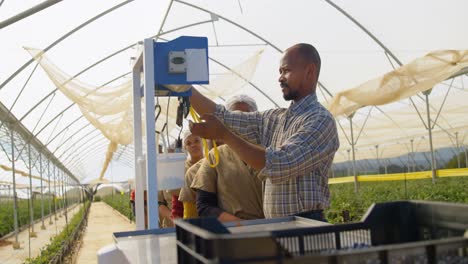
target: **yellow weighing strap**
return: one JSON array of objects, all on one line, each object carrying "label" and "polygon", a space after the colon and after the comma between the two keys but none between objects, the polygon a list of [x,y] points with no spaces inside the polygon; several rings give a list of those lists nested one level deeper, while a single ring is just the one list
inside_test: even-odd
[{"label": "yellow weighing strap", "polygon": [[[215,168],[219,163],[219,154],[215,140],[211,141],[213,142],[215,159],[215,164],[211,164],[210,160],[209,159],[209,151],[206,139],[202,138],[202,144],[203,142],[205,156],[208,161],[210,165],[210,167]],[[201,121],[198,115],[195,110],[191,107],[190,108],[190,113],[195,122],[200,123]]]}]

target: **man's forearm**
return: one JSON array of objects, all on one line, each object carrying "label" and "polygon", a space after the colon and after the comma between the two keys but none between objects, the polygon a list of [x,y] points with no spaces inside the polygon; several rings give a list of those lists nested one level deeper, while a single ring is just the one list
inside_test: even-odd
[{"label": "man's forearm", "polygon": [[190,102],[193,107],[197,112],[198,114],[202,115],[208,113],[210,114],[215,112],[216,108],[216,104],[208,98],[203,95],[198,91],[194,88],[192,88],[192,95],[190,98]]},{"label": "man's forearm", "polygon": [[226,212],[222,212],[218,217],[218,220],[221,222],[229,222],[242,220],[242,219],[235,216]]},{"label": "man's forearm", "polygon": [[227,129],[223,141],[245,162],[253,168],[259,170],[265,168],[266,158],[265,149],[261,146],[253,144],[235,134],[231,131]]},{"label": "man's forearm", "polygon": [[167,206],[161,205],[159,207],[159,212],[161,215],[161,216],[169,218],[171,217],[171,211]]}]

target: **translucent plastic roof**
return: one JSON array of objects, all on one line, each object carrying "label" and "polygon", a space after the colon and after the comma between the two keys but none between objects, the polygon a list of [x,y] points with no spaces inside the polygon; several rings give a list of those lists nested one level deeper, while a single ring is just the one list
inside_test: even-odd
[{"label": "translucent plastic roof", "polygon": [[[61,93],[23,47],[32,47],[44,50],[47,57],[58,67],[81,82],[97,86],[106,84],[118,85],[129,81],[132,61],[139,51],[138,42],[159,34],[159,41],[170,40],[182,35],[207,36],[210,44],[210,79],[216,80],[261,50],[263,51],[250,82],[240,86],[235,93],[246,93],[256,98],[260,110],[276,107],[287,107],[289,103],[284,101],[278,83],[278,67],[281,51],[296,43],[304,42],[313,44],[321,54],[322,64],[320,79],[321,86],[317,93],[321,102],[326,104],[334,94],[354,87],[435,50],[468,50],[468,37],[466,33],[468,2],[463,0],[375,1],[368,0],[346,1],[269,1],[265,0],[249,1],[235,0],[213,1],[153,1],[147,0],[119,1],[20,1],[4,0],[0,6],[0,23],[42,3],[58,2],[43,10],[0,28],[2,66],[0,68],[0,101],[8,109],[75,175],[83,182],[98,178],[104,162],[109,140],[86,119],[76,105]],[[377,144],[380,157],[391,157],[411,152],[410,140],[413,140],[413,151],[429,150],[428,132],[422,121],[427,122],[425,96],[420,94],[409,99],[377,107],[364,107],[357,111],[352,119],[358,159],[375,158]],[[434,129],[434,148],[453,147],[466,144],[468,127],[466,108],[468,82],[466,72],[435,86],[429,97],[432,122],[437,120]],[[132,144],[119,147],[105,177],[117,181],[134,177]],[[334,162],[347,160],[350,147],[350,121],[344,117],[338,117],[341,145]],[[9,173],[0,169],[0,181],[8,181]],[[8,158],[1,153],[0,164],[9,164]],[[7,138],[7,132],[0,130],[0,137]],[[25,170],[25,166],[19,163],[19,169]],[[1,139],[6,146],[9,139]]]}]

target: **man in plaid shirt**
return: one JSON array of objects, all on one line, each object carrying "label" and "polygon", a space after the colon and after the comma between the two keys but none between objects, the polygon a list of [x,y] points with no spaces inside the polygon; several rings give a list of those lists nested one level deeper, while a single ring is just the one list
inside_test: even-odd
[{"label": "man in plaid shirt", "polygon": [[259,176],[264,182],[264,194],[263,209],[266,218],[297,215],[324,221],[322,212],[329,204],[328,174],[336,151],[339,147],[339,143],[335,121],[329,111],[318,102],[315,93],[321,65],[320,57],[317,51],[312,45],[302,43],[293,46],[286,50],[281,60],[279,70],[280,75],[279,80],[284,99],[292,102],[288,109],[280,108],[268,110],[264,112],[254,112],[248,113],[227,111],[223,106],[217,105],[194,89],[191,99],[191,104],[205,122],[196,124],[190,124],[192,133],[208,139],[222,139],[245,162],[255,169],[259,170]]}]

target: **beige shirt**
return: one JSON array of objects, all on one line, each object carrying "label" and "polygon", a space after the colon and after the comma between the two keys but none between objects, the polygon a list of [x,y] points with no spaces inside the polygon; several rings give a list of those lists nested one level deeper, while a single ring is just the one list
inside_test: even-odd
[{"label": "beige shirt", "polygon": [[[176,189],[172,190],[163,190],[158,192],[158,202],[163,203],[167,203],[167,207],[171,210],[172,210],[172,195],[179,195],[181,189]],[[170,227],[174,227],[174,226],[173,222],[169,219],[165,217],[160,217],[161,227],[163,228]],[[192,165],[191,161],[187,159],[185,162],[185,170],[187,173],[188,167],[189,169]]]},{"label": "beige shirt", "polygon": [[[167,203],[167,208],[168,206],[169,210],[172,210],[172,195],[175,194],[177,195],[180,189],[176,189],[174,190],[162,190],[158,192],[158,202]],[[174,227],[174,225],[171,219],[164,217],[163,218],[160,214],[160,219],[161,227],[163,228],[170,227]]]},{"label": "beige shirt", "polygon": [[[257,172],[249,166],[244,163],[227,145],[218,146],[219,156],[219,165],[213,169],[205,158],[192,183],[191,188],[195,189],[199,189],[207,192],[216,193],[218,198],[218,207],[224,211],[243,219],[253,219],[264,218],[262,207],[262,182],[257,176]],[[210,150],[209,157],[213,165],[214,162],[214,151]]]},{"label": "beige shirt", "polygon": [[204,159],[202,159],[196,163],[187,170],[185,176],[185,183],[184,187],[181,188],[179,196],[179,201],[184,202],[191,202],[195,203],[196,201],[196,192],[192,189],[190,187],[194,178]]}]

